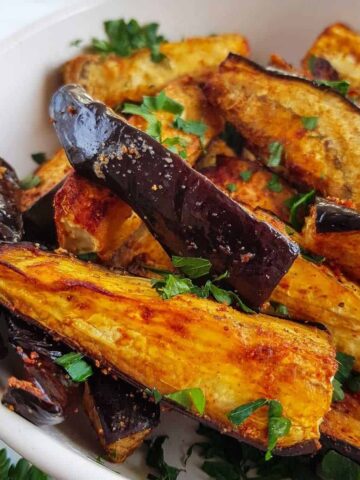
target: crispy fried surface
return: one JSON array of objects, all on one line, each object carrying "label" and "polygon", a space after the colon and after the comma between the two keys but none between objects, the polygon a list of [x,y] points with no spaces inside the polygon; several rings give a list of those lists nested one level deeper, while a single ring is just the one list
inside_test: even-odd
[{"label": "crispy fried surface", "polygon": [[239,436],[248,442],[264,448],[267,443],[267,409],[261,409],[239,427],[232,425],[225,415],[233,408],[261,397],[278,399],[283,405],[284,413],[292,422],[291,434],[279,440],[279,447],[294,447],[297,452],[314,449],[319,433],[318,426],[330,406],[332,391],[331,380],[337,366],[332,345],[326,332],[310,327],[261,315],[247,315],[215,302],[187,295],[178,296],[166,301],[162,300],[146,279],[120,276],[90,264],[38,250],[25,244],[0,245],[0,300],[9,309],[31,319],[37,324],[59,336],[75,348],[129,376],[140,384],[156,388],[163,394],[191,387],[200,387],[207,398],[205,418],[212,421],[221,429]]},{"label": "crispy fried surface", "polygon": [[[211,140],[223,130],[223,120],[217,111],[208,102],[201,89],[195,80],[190,77],[184,77],[169,84],[164,91],[167,96],[181,104],[184,108],[182,118],[186,120],[194,120],[204,123],[207,128],[203,140],[203,146],[199,137],[195,135],[185,133],[181,130],[173,127],[172,125],[176,115],[171,113],[162,111],[156,112],[156,116],[161,124],[161,136],[163,141],[169,138],[178,137],[184,140],[188,144],[184,147],[176,145],[177,151],[186,151],[186,160],[190,165],[194,165],[198,158]],[[146,131],[147,123],[145,119],[134,115],[129,119],[129,123],[141,130]]]},{"label": "crispy fried surface", "polygon": [[360,393],[346,393],[343,401],[333,403],[330,410],[326,415],[324,421],[321,426],[321,433],[330,439],[330,446],[347,455],[354,456],[356,460],[359,460],[360,438]]},{"label": "crispy fried surface", "polygon": [[338,73],[340,78],[350,82],[350,94],[353,89],[360,94],[360,34],[343,24],[336,23],[326,28],[318,37],[306,54],[302,62],[303,68],[310,76],[309,65],[309,61],[312,56],[324,58],[332,65]]},{"label": "crispy fried surface", "polygon": [[37,168],[34,174],[41,179],[41,183],[36,187],[27,190],[23,190],[21,196],[21,210],[24,211],[31,207],[37,200],[47,193],[60,182],[64,179],[66,175],[72,171],[72,167],[68,161],[64,150],[59,150],[52,158]]},{"label": "crispy fried surface", "polygon": [[[272,191],[269,187],[269,183],[273,177],[272,173],[257,162],[237,157],[226,157],[222,156],[217,158],[217,166],[206,170],[202,172],[219,188],[237,202],[248,205],[252,209],[260,208],[270,211],[283,220],[287,222],[289,215],[289,209],[284,202],[293,196],[295,192],[288,184],[279,178],[278,181],[282,188],[281,192]],[[245,181],[240,175],[245,172],[251,172],[251,178]],[[234,191],[229,191],[229,185],[236,186]]]},{"label": "crispy fried surface", "polygon": [[[339,94],[325,87],[316,87],[309,81],[295,77],[267,71],[247,59],[231,54],[207,85],[206,92],[211,102],[219,108],[227,120],[234,124],[247,141],[251,148],[265,164],[269,160],[269,145],[274,142],[282,143],[284,150],[282,157],[281,167],[277,169],[293,183],[303,188],[315,188],[325,196],[332,196],[344,199],[351,199],[360,209],[360,110]],[[318,125],[316,130],[306,130],[302,122],[302,117],[318,116]]]},{"label": "crispy fried surface", "polygon": [[316,215],[314,207],[312,207],[310,214],[307,218],[301,234],[301,240],[304,247],[335,262],[347,275],[355,280],[360,280],[360,231],[325,233],[318,233],[316,230]]},{"label": "crispy fried surface", "polygon": [[153,95],[159,91],[171,81],[180,76],[185,75],[201,76],[216,68],[219,63],[224,60],[229,52],[247,55],[249,50],[247,42],[242,36],[235,34],[226,34],[216,36],[192,38],[175,43],[165,43],[161,45],[160,50],[168,58],[159,63],[151,62],[149,49],[141,50],[129,57],[124,58],[114,55],[110,55],[104,58],[100,55],[81,55],[68,62],[64,67],[64,83],[77,83],[83,86],[91,96],[106,103],[110,106],[114,106],[126,100],[141,101],[143,95]]}]

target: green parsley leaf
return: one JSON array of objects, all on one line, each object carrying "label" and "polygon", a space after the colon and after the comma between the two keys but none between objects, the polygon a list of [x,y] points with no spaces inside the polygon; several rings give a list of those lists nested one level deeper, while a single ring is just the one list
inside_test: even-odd
[{"label": "green parsley leaf", "polygon": [[75,47],[81,46],[79,45],[82,43],[82,39],[76,39],[70,42],[70,46]]},{"label": "green parsley leaf", "polygon": [[89,252],[87,253],[81,253],[77,255],[77,258],[84,261],[94,261],[98,260],[98,256],[96,252]]},{"label": "green parsley leaf", "polygon": [[146,462],[148,466],[155,469],[160,475],[160,477],[156,477],[152,476],[147,478],[151,478],[159,480],[176,480],[179,474],[182,470],[167,464],[164,459],[163,445],[164,441],[169,437],[166,436],[160,436],[148,442],[148,452],[146,458]]},{"label": "green parsley leaf", "polygon": [[32,157],[33,161],[39,165],[43,164],[47,159],[46,156],[46,154],[42,152],[37,152],[39,153],[35,153],[31,154],[31,159]]},{"label": "green parsley leaf", "polygon": [[55,360],[55,364],[62,366],[67,372],[73,381],[78,383],[83,382],[93,374],[93,370],[91,366],[83,359],[83,355],[79,353],[74,352],[70,352],[64,355],[63,355]]},{"label": "green parsley leaf", "polygon": [[322,264],[326,259],[325,258],[325,257],[315,254],[307,250],[300,247],[300,252],[302,257],[307,260],[318,265]]},{"label": "green parsley leaf", "polygon": [[202,145],[206,142],[204,136],[206,132],[208,127],[205,123],[201,121],[191,120],[185,120],[178,116],[175,119],[173,124],[175,128],[179,129],[186,133],[195,135],[199,137]]},{"label": "green parsley leaf", "polygon": [[162,394],[155,388],[152,389],[146,388],[144,391],[148,396],[153,397],[155,404],[158,404],[162,399]]},{"label": "green parsley leaf", "polygon": [[188,257],[172,256],[172,262],[174,266],[180,270],[183,274],[188,276],[189,278],[194,279],[202,277],[209,274],[211,267],[211,262],[206,259],[198,257]]},{"label": "green parsley leaf", "polygon": [[350,391],[355,393],[360,392],[360,375],[358,374],[352,374],[349,379],[347,383],[347,387],[348,387]]},{"label": "green parsley leaf", "polygon": [[342,383],[343,383],[349,378],[355,362],[355,358],[353,356],[346,354],[342,352],[337,352],[336,355],[336,359],[338,363],[338,369],[335,378]]},{"label": "green parsley leaf", "polygon": [[228,184],[227,183],[226,187],[228,191],[232,193],[236,192],[237,188],[236,184],[232,183]]},{"label": "green parsley leaf", "polygon": [[7,456],[6,450],[5,449],[1,449],[0,452],[0,478],[7,479],[8,477],[8,473],[11,463],[10,459]]},{"label": "green parsley leaf", "polygon": [[127,23],[122,19],[103,22],[107,36],[107,40],[100,40],[93,37],[91,46],[96,52],[104,54],[114,53],[122,57],[126,57],[143,48],[149,48],[151,56],[152,62],[159,62],[165,58],[165,55],[160,52],[160,47],[161,43],[165,42],[165,38],[157,33],[159,25],[155,23],[146,24],[141,27],[137,21],[133,19]]},{"label": "green parsley leaf", "polygon": [[360,480],[360,466],[356,463],[349,459],[332,450],[323,457],[321,464],[321,477],[325,480]]},{"label": "green parsley leaf", "polygon": [[268,400],[264,398],[260,398],[260,399],[247,403],[236,408],[229,412],[227,416],[231,423],[235,425],[240,425],[256,411],[260,408],[268,404]]},{"label": "green parsley leaf", "polygon": [[344,398],[345,397],[341,382],[340,382],[335,378],[333,378],[332,382],[333,390],[332,401],[334,402],[338,401],[342,401]]},{"label": "green parsley leaf", "polygon": [[279,438],[286,436],[289,432],[291,427],[291,421],[288,419],[282,416],[283,410],[282,406],[280,402],[276,400],[269,400],[269,409],[268,416],[269,420],[268,427],[268,446],[265,457],[266,462],[272,458],[272,452],[276,445]]},{"label": "green parsley leaf", "polygon": [[178,277],[172,274],[168,274],[162,280],[153,280],[153,286],[157,291],[163,299],[169,299],[175,296],[185,293],[191,293],[193,285],[191,279]]},{"label": "green parsley leaf", "polygon": [[249,182],[254,172],[250,170],[245,170],[239,174],[239,177],[245,182]]},{"label": "green parsley leaf", "polygon": [[150,111],[163,111],[179,115],[184,111],[184,106],[167,96],[163,90],[158,95],[152,96],[143,96],[143,106]]},{"label": "green parsley leaf", "polygon": [[244,143],[243,139],[232,124],[228,122],[225,123],[224,131],[220,134],[220,138],[225,141],[226,144],[233,150],[234,150],[237,155],[240,155],[243,149]]},{"label": "green parsley leaf", "polygon": [[238,480],[245,477],[240,476],[240,472],[232,463],[222,460],[216,461],[205,461],[201,467],[202,470],[211,478],[218,480]]},{"label": "green parsley leaf", "polygon": [[289,314],[288,309],[285,305],[274,301],[270,301],[270,303],[272,307],[274,310],[275,314],[283,316],[288,316]]},{"label": "green parsley leaf", "polygon": [[301,120],[303,125],[306,130],[313,130],[317,127],[318,123],[318,117],[313,117],[309,116],[311,117],[302,117]]},{"label": "green parsley leaf", "polygon": [[283,189],[283,188],[282,184],[278,175],[274,174],[273,174],[267,184],[267,188],[272,191],[276,193],[280,193]]},{"label": "green parsley leaf", "polygon": [[267,164],[267,166],[272,167],[277,167],[280,165],[284,148],[282,144],[276,141],[269,144],[269,158]]},{"label": "green parsley leaf", "polygon": [[294,235],[295,234],[295,230],[291,227],[287,225],[285,225],[285,232],[290,236]]},{"label": "green parsley leaf", "polygon": [[218,287],[214,284],[210,282],[210,292],[217,302],[222,303],[227,305],[231,305],[233,299],[232,298],[231,292],[228,291]]},{"label": "green parsley leaf", "polygon": [[302,227],[302,223],[299,219],[300,209],[305,209],[311,204],[315,197],[315,189],[303,194],[300,193],[294,196],[287,200],[286,200],[285,204],[289,207],[290,211],[289,217],[289,221],[292,227],[299,231],[300,231]]},{"label": "green parsley leaf", "polygon": [[184,138],[177,136],[175,137],[169,137],[162,141],[162,144],[168,148],[169,150],[185,159],[187,158],[187,154],[186,150],[185,150],[188,144],[188,141]]},{"label": "green parsley leaf", "polygon": [[344,80],[335,81],[325,80],[315,80],[315,83],[321,86],[326,86],[331,88],[339,93],[344,96],[346,96],[348,92],[350,85],[350,83]]},{"label": "green parsley leaf", "polygon": [[205,396],[201,388],[190,388],[171,393],[163,396],[170,400],[171,400],[189,410],[194,407],[197,412],[202,416],[205,410],[206,401]]},{"label": "green parsley leaf", "polygon": [[236,303],[241,309],[243,311],[246,313],[253,314],[256,312],[253,310],[245,304],[239,296],[233,292],[231,292],[231,294]]},{"label": "green parsley leaf", "polygon": [[5,449],[0,450],[0,451],[0,478],[3,480],[49,480],[48,476],[36,467],[32,465],[25,459],[20,459],[14,466],[8,457]]},{"label": "green parsley leaf", "polygon": [[37,187],[41,182],[41,178],[36,175],[30,174],[20,181],[20,188],[24,190],[26,190]]}]

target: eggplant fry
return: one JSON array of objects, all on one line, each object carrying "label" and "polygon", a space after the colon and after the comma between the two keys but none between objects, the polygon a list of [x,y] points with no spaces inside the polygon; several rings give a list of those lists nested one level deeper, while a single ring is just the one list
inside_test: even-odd
[{"label": "eggplant fry", "polygon": [[18,241],[22,238],[23,232],[23,225],[22,218],[19,207],[20,199],[20,188],[18,178],[13,168],[0,157],[0,240],[7,241]]},{"label": "eggplant fry", "polygon": [[270,211],[285,222],[289,220],[289,209],[285,202],[295,195],[296,191],[293,189],[284,181],[255,161],[247,160],[246,158],[218,156],[216,167],[210,168],[201,172],[214,183],[219,188],[230,196],[233,200],[246,205],[253,209],[259,208]]},{"label": "eggplant fry", "polygon": [[360,463],[360,393],[346,393],[343,401],[333,403],[330,410],[326,415],[324,421],[321,425],[321,441],[322,445],[328,448],[337,450],[340,453],[353,459]]},{"label": "eggplant fry", "polygon": [[268,298],[281,277],[287,272],[299,252],[297,245],[265,223],[257,221],[249,211],[227,197],[205,177],[193,169],[177,155],[168,150],[151,137],[129,125],[100,102],[94,102],[80,86],[68,85],[61,88],[54,94],[50,109],[56,131],[74,167],[78,173],[109,188],[133,208],[167,252],[183,256],[204,257],[211,261],[214,271],[220,274],[228,270],[227,281],[250,306],[257,308]]},{"label": "eggplant fry", "polygon": [[303,247],[320,255],[332,260],[337,265],[351,278],[355,280],[360,280],[360,213],[345,206],[336,204],[323,199],[318,198],[311,209],[310,214],[307,218],[301,234],[301,243]]},{"label": "eggplant fry", "polygon": [[[221,65],[218,73],[213,74],[206,86],[205,91],[210,101],[219,108],[224,117],[235,126],[247,142],[250,148],[261,160],[301,189],[314,188],[323,195],[352,200],[356,208],[360,208],[360,110],[352,103],[334,90],[324,86],[317,85],[305,79],[265,69],[243,57],[231,54]],[[317,117],[317,126],[313,129],[305,128],[304,117]]]},{"label": "eggplant fry", "polygon": [[[186,153],[185,159],[192,167],[212,139],[221,132],[224,126],[224,122],[215,109],[209,104],[200,87],[195,80],[190,77],[185,77],[174,81],[165,87],[163,91],[168,97],[182,105],[184,109],[181,117],[187,121],[194,121],[201,122],[206,126],[206,130],[201,139],[198,135],[187,133],[180,129],[173,126],[176,115],[172,113],[163,111],[155,112],[155,116],[161,125],[161,134],[162,140],[166,146],[166,139],[178,138],[185,142],[184,148],[177,146],[177,149]],[[145,132],[147,127],[147,122],[144,118],[134,115],[129,120],[129,124]]]},{"label": "eggplant fry", "polygon": [[109,375],[96,373],[86,382],[83,402],[85,410],[96,432],[108,460],[115,463],[122,463],[142,444],[144,440],[159,423],[160,415],[160,407],[148,398],[143,391],[125,382],[114,379]]},{"label": "eggplant fry", "polygon": [[163,43],[159,51],[168,57],[158,64],[151,61],[149,49],[144,49],[128,57],[121,57],[114,55],[103,56],[87,54],[79,56],[69,61],[64,67],[63,75],[64,83],[74,83],[82,85],[90,95],[113,107],[127,100],[136,101],[141,101],[144,95],[154,95],[162,89],[171,81],[183,75],[189,75],[199,77],[204,76],[210,71],[215,69],[220,62],[224,60],[229,52],[245,55],[249,54],[249,48],[246,40],[238,34],[226,34],[214,36],[191,38],[175,43]]},{"label": "eggplant fry", "polygon": [[219,303],[189,295],[180,295],[166,301],[161,299],[148,280],[118,275],[91,264],[82,262],[70,257],[45,252],[27,244],[0,245],[0,301],[8,309],[59,337],[74,349],[82,351],[103,366],[108,367],[132,380],[137,385],[155,388],[162,394],[195,387],[201,388],[206,398],[206,407],[203,419],[225,432],[263,449],[267,446],[267,410],[262,408],[240,426],[232,425],[225,415],[234,408],[259,398],[275,398],[281,402],[285,416],[293,422],[290,433],[279,440],[277,454],[296,454],[314,451],[318,447],[319,425],[330,407],[332,392],[331,380],[337,368],[334,349],[327,332],[311,327],[262,315],[247,315]]},{"label": "eggplant fry", "polygon": [[313,75],[312,63],[314,58],[326,59],[339,75],[335,80],[342,79],[350,82],[350,89],[349,93],[352,97],[357,96],[360,92],[360,34],[343,24],[336,23],[326,28],[318,37],[307,53],[302,61],[302,65],[304,70],[309,76]]}]

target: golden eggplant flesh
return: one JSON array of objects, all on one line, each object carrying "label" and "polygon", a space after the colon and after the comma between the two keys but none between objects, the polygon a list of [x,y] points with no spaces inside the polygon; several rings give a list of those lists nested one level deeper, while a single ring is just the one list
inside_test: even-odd
[{"label": "golden eggplant flesh", "polygon": [[201,387],[207,400],[203,420],[212,424],[224,432],[264,449],[267,444],[267,410],[262,408],[239,426],[231,424],[226,415],[235,407],[262,397],[275,398],[281,402],[285,416],[293,422],[289,434],[278,441],[277,454],[296,454],[314,451],[318,447],[319,425],[330,407],[332,392],[331,381],[337,367],[334,350],[327,331],[262,315],[248,315],[221,304],[189,295],[181,295],[164,301],[145,279],[123,276],[73,258],[46,252],[27,244],[0,245],[0,300],[5,307],[59,337],[69,345],[142,386],[154,387],[164,394],[187,388]]}]

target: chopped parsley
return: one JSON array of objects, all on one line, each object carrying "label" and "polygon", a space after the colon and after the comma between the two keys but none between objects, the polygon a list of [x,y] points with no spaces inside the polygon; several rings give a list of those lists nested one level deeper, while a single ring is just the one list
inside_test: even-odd
[{"label": "chopped parsley", "polygon": [[321,478],[328,480],[360,480],[360,465],[348,458],[347,458],[332,450],[330,451],[326,453],[321,462],[321,469],[320,467]]},{"label": "chopped parsley", "polygon": [[231,193],[232,193],[236,192],[237,188],[236,184],[232,183],[230,183],[226,185],[226,189]]},{"label": "chopped parsley", "polygon": [[32,465],[26,460],[22,458],[14,465],[8,457],[5,449],[0,449],[0,479],[5,480],[50,480],[50,477],[44,473],[36,467]]},{"label": "chopped parsley", "polygon": [[56,364],[63,367],[67,372],[73,381],[79,383],[83,382],[93,374],[93,370],[91,366],[83,359],[83,355],[79,353],[74,352],[70,352],[64,355],[63,355],[55,360]]},{"label": "chopped parsley", "polygon": [[184,138],[177,136],[175,137],[169,137],[164,140],[163,140],[162,144],[167,148],[174,153],[178,154],[181,158],[186,159],[187,155],[186,148],[188,144],[188,141]]},{"label": "chopped parsley", "polygon": [[70,46],[73,47],[77,47],[81,45],[79,44],[81,44],[83,40],[81,39],[74,39],[74,40],[70,42]]},{"label": "chopped parsley", "polygon": [[254,172],[250,170],[246,170],[244,171],[239,173],[239,178],[240,178],[245,182],[249,182],[252,177],[252,176]]},{"label": "chopped parsley", "polygon": [[301,119],[303,126],[306,130],[313,130],[317,127],[318,123],[318,117],[313,117],[309,116],[311,117],[301,117]]},{"label": "chopped parsley", "polygon": [[20,181],[20,188],[24,190],[28,190],[29,189],[34,188],[40,185],[41,181],[40,177],[36,175],[30,174]]},{"label": "chopped parsley", "polygon": [[321,86],[325,86],[329,87],[344,96],[346,96],[348,92],[350,85],[350,83],[344,80],[338,80],[334,81],[330,80],[315,80],[315,83]]},{"label": "chopped parsley", "polygon": [[[152,279],[152,285],[157,291],[160,296],[165,300],[181,294],[191,293],[201,298],[208,298],[211,296],[218,302],[228,305],[235,304],[246,313],[255,313],[252,309],[247,306],[235,292],[220,287],[214,284],[228,278],[228,272],[225,272],[221,275],[211,280],[208,278],[211,270],[211,265],[209,261],[203,258],[191,257],[175,257],[172,258],[173,265],[179,267],[181,274],[165,272],[157,272],[163,277],[160,279]],[[192,280],[203,278],[202,284],[194,284]],[[185,272],[188,277],[184,276]]]},{"label": "chopped parsley", "polygon": [[298,231],[300,231],[303,225],[303,221],[299,220],[300,211],[307,208],[311,204],[315,197],[315,190],[312,190],[303,194],[297,194],[289,199],[285,201],[286,206],[290,209],[289,218],[289,222],[293,228],[294,228]]},{"label": "chopped parsley", "polygon": [[104,27],[107,38],[106,40],[100,40],[93,37],[91,45],[94,51],[98,53],[105,54],[114,53],[119,56],[126,57],[143,48],[149,48],[152,61],[157,63],[166,58],[164,54],[160,52],[160,45],[166,41],[164,37],[158,34],[159,25],[156,23],[151,23],[141,26],[136,20],[132,19],[128,22],[123,19],[104,21]]},{"label": "chopped parsley", "polygon": [[185,133],[194,135],[199,137],[201,144],[204,145],[205,141],[205,134],[207,130],[207,126],[204,122],[200,121],[192,120],[185,120],[178,116],[174,120],[173,126],[181,130]]},{"label": "chopped parsley", "polygon": [[276,445],[279,438],[286,436],[289,432],[291,427],[291,421],[287,418],[283,416],[283,409],[280,401],[261,398],[251,402],[247,403],[232,410],[228,415],[228,419],[235,425],[240,425],[256,411],[263,406],[268,406],[268,448],[265,455],[265,460],[270,460],[272,457],[272,452]]},{"label": "chopped parsley", "polygon": [[232,124],[226,121],[225,126],[223,131],[220,135],[220,138],[225,141],[226,144],[238,155],[240,155],[243,149],[244,142],[243,139]]},{"label": "chopped parsley", "polygon": [[31,157],[33,161],[39,165],[43,164],[47,159],[46,156],[46,154],[42,152],[37,152],[39,153],[35,153],[31,154]]},{"label": "chopped parsley", "polygon": [[338,363],[338,369],[335,376],[333,380],[333,401],[340,401],[344,399],[344,394],[343,387],[351,377],[351,372],[355,362],[355,358],[349,355],[342,352],[336,352],[336,359]]},{"label": "chopped parsley", "polygon": [[318,265],[323,264],[326,259],[326,258],[320,255],[315,254],[301,247],[300,248],[300,252],[302,257],[307,260]]},{"label": "chopped parsley", "polygon": [[282,316],[289,316],[289,314],[287,306],[281,303],[273,301],[270,301],[271,306],[274,311],[275,314]]},{"label": "chopped parsley", "polygon": [[177,115],[181,115],[184,110],[184,106],[167,96],[163,90],[160,93],[154,96],[144,96],[142,105],[150,112],[157,111],[162,111],[171,113]]},{"label": "chopped parsley", "polygon": [[283,186],[278,175],[274,174],[273,174],[267,184],[267,188],[271,191],[276,192],[274,193],[279,193],[283,190]]},{"label": "chopped parsley", "polygon": [[150,474],[146,477],[150,480],[176,480],[179,474],[182,470],[172,466],[168,465],[165,461],[164,457],[163,444],[168,437],[166,436],[159,436],[149,441],[145,442],[148,446],[148,450],[146,458],[146,464],[153,469],[161,476]]},{"label": "chopped parsley", "polygon": [[144,391],[146,395],[147,395],[153,398],[153,399],[156,405],[157,404],[162,400],[162,394],[155,388],[152,389],[146,388]]},{"label": "chopped parsley", "polygon": [[268,148],[269,154],[268,163],[267,161],[267,166],[272,167],[277,167],[280,165],[284,148],[282,144],[279,142],[275,141],[275,142],[270,143]]},{"label": "chopped parsley", "polygon": [[152,389],[145,389],[144,392],[148,395],[153,398],[156,404],[160,402],[163,398],[171,400],[190,411],[193,406],[198,414],[202,415],[205,410],[206,401],[205,396],[201,388],[190,388],[177,391],[167,394],[163,395],[155,388]]}]

